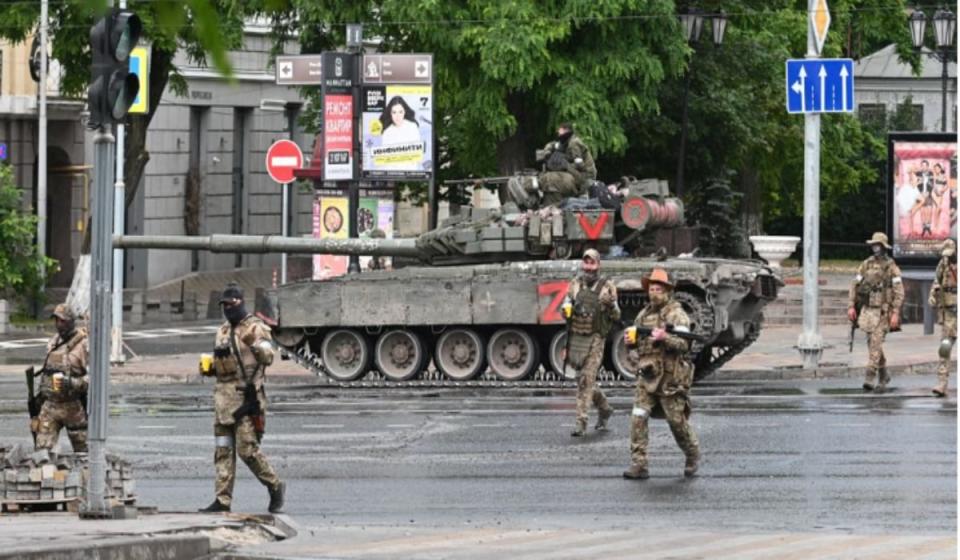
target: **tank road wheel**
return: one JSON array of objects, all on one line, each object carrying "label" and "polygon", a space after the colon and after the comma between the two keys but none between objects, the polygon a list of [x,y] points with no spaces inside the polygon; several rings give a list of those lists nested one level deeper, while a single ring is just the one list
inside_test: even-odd
[{"label": "tank road wheel", "polygon": [[463,381],[471,379],[483,372],[485,365],[484,347],[482,338],[472,329],[456,328],[445,331],[437,341],[435,353],[435,362],[439,370],[448,378],[459,381]]},{"label": "tank road wheel", "polygon": [[627,346],[624,340],[625,328],[615,331],[613,339],[610,342],[610,362],[615,372],[619,375],[621,379],[632,381],[636,379],[636,367],[629,355]]},{"label": "tank road wheel", "polygon": [[538,366],[538,347],[535,340],[529,333],[517,328],[501,328],[491,336],[487,349],[487,360],[493,372],[498,378],[508,381],[514,381],[522,379],[531,373]]},{"label": "tank road wheel", "polygon": [[555,373],[568,379],[573,379],[566,376],[564,368],[565,361],[563,357],[563,352],[566,348],[567,340],[567,334],[565,329],[561,329],[554,334],[550,340],[548,349],[549,363],[550,367]]},{"label": "tank road wheel", "polygon": [[321,357],[326,372],[333,378],[339,381],[353,381],[367,373],[370,359],[370,349],[368,340],[363,334],[351,329],[339,329],[330,332],[325,336],[321,345]]},{"label": "tank road wheel", "polygon": [[406,381],[420,373],[424,365],[426,354],[424,345],[420,336],[410,330],[396,329],[387,332],[380,336],[376,344],[374,355],[374,363],[377,368],[384,376],[393,381]]}]

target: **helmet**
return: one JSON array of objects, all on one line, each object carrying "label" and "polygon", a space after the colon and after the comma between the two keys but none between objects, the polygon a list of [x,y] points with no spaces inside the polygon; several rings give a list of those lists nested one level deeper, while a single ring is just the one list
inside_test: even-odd
[{"label": "helmet", "polygon": [[66,303],[62,303],[57,305],[51,313],[51,317],[55,317],[65,321],[75,321],[75,314]]},{"label": "helmet", "polygon": [[942,245],[941,250],[941,256],[946,257],[953,257],[956,253],[956,244],[953,239],[946,239]]},{"label": "helmet", "polygon": [[885,249],[892,249],[888,242],[888,238],[885,233],[879,232],[875,232],[871,238],[872,239],[867,240],[865,244],[871,245],[878,244],[882,245]]},{"label": "helmet", "polygon": [[672,290],[674,287],[670,280],[669,274],[662,268],[655,268],[649,275],[642,278],[642,286],[643,290],[648,290],[651,283],[660,284],[667,288]]}]

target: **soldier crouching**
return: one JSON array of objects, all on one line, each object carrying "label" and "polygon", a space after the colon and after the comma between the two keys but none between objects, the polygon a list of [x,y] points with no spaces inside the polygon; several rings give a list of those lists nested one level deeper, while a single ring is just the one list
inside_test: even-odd
[{"label": "soldier crouching", "polygon": [[900,310],[904,300],[904,291],[900,269],[887,253],[890,248],[886,235],[877,231],[866,243],[870,246],[872,255],[862,262],[850,287],[849,296],[848,319],[852,322],[858,322],[859,328],[868,335],[868,363],[863,388],[866,391],[884,392],[891,378],[886,367],[886,360],[883,350],[883,344],[887,331],[900,329]]},{"label": "soldier crouching", "polygon": [[596,379],[603,358],[605,342],[614,322],[620,318],[616,287],[607,279],[599,276],[600,256],[596,249],[588,249],[583,256],[581,274],[571,281],[563,307],[568,323],[567,333],[568,341],[564,356],[565,367],[569,367],[577,371],[576,425],[570,436],[577,437],[583,436],[586,430],[589,409],[592,403],[599,410],[599,416],[595,429],[599,431],[606,430],[608,420],[614,412],[601,389],[596,385]]},{"label": "soldier crouching", "polygon": [[66,304],[58,304],[52,314],[58,331],[47,344],[47,354],[41,373],[40,394],[44,401],[32,431],[36,433],[36,449],[54,449],[61,429],[65,428],[75,453],[87,453],[87,430],[88,424],[85,404],[88,387],[87,367],[89,352],[87,333],[85,329],[76,327],[74,314]]},{"label": "soldier crouching", "polygon": [[[636,317],[635,326],[625,332],[627,346],[634,348],[636,362],[639,367],[634,404],[631,417],[631,465],[622,475],[629,479],[649,479],[647,450],[649,438],[648,421],[651,416],[665,418],[677,443],[686,456],[684,475],[691,478],[697,471],[700,456],[698,439],[689,421],[691,407],[688,393],[693,381],[693,366],[688,358],[689,341],[668,332],[668,325],[678,332],[689,332],[690,322],[681,305],[672,298],[673,286],[665,269],[655,268],[650,275],[642,279],[644,289],[648,291],[649,302]],[[649,336],[638,338],[639,329],[649,330]]]},{"label": "soldier crouching", "polygon": [[216,497],[212,504],[199,511],[206,512],[230,512],[236,469],[236,455],[240,457],[262,484],[267,487],[270,499],[268,509],[271,513],[281,512],[284,500],[285,484],[281,482],[259,447],[264,430],[266,398],[264,388],[265,368],[272,363],[273,355],[270,330],[262,321],[247,312],[244,306],[242,289],[233,283],[224,288],[220,301],[226,321],[217,332],[211,371],[205,372],[203,359],[201,363],[201,373],[216,375],[214,395],[215,415],[215,437]]},{"label": "soldier crouching", "polygon": [[941,251],[941,259],[938,264],[929,297],[929,304],[937,308],[938,312],[938,321],[942,327],[942,336],[938,350],[939,362],[937,371],[938,377],[938,385],[931,390],[936,397],[945,397],[947,393],[950,368],[950,357],[957,338],[957,279],[956,244],[951,238],[944,242]]}]

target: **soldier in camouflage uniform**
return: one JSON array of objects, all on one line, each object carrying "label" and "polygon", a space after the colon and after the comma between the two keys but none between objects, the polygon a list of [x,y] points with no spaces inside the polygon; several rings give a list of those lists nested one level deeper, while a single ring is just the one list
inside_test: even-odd
[{"label": "soldier in camouflage uniform", "polygon": [[[272,363],[273,357],[270,329],[258,318],[246,311],[243,301],[243,290],[234,283],[225,287],[220,300],[226,320],[216,335],[212,373],[216,378],[214,393],[215,419],[214,429],[215,434],[216,500],[200,512],[230,512],[236,467],[236,454],[240,457],[262,484],[268,488],[270,500],[268,509],[272,514],[282,510],[285,488],[260,449],[260,441],[263,434],[266,399],[264,390],[265,368]],[[245,403],[245,389],[252,384],[255,391],[255,403]],[[252,405],[259,405],[259,414],[249,411],[239,416],[240,408]]]},{"label": "soldier in camouflage uniform", "polygon": [[882,347],[887,331],[900,329],[900,310],[905,297],[900,270],[894,261],[886,252],[891,248],[886,235],[877,231],[866,243],[870,246],[872,255],[860,264],[856,276],[849,289],[848,319],[852,322],[858,322],[860,329],[868,334],[868,346],[869,356],[863,389],[867,391],[884,392],[890,380]]},{"label": "soldier in camouflage uniform", "polygon": [[596,180],[597,170],[590,150],[582,140],[574,134],[572,124],[562,122],[557,131],[557,139],[547,144],[544,149],[537,152],[539,162],[544,163],[545,171],[538,178],[542,199],[541,204],[544,206],[561,204],[565,198],[578,196],[585,193],[591,181]]},{"label": "soldier in camouflage uniform", "polygon": [[610,280],[599,276],[600,255],[595,249],[588,249],[583,256],[581,274],[572,280],[562,308],[568,323],[567,331],[568,341],[565,353],[565,366],[577,371],[577,383],[576,426],[570,436],[579,437],[584,435],[588,420],[588,413],[591,403],[599,410],[599,416],[595,429],[601,431],[606,430],[608,421],[613,411],[601,389],[596,384],[597,375],[603,358],[606,339],[612,326],[620,317],[616,288]]},{"label": "soldier in camouflage uniform", "polygon": [[681,305],[672,298],[673,286],[665,269],[655,268],[649,276],[643,278],[643,284],[648,293],[649,302],[636,317],[634,326],[652,329],[650,336],[638,339],[636,330],[628,329],[625,334],[628,347],[636,346],[631,351],[638,366],[638,372],[635,399],[631,417],[631,465],[622,475],[629,479],[649,479],[647,451],[649,437],[648,420],[651,416],[665,418],[678,445],[686,456],[684,475],[690,478],[696,473],[700,456],[698,439],[689,422],[691,407],[688,393],[693,380],[693,367],[688,357],[689,342],[667,332],[667,326],[672,325],[675,331],[689,332],[690,322]]},{"label": "soldier in camouflage uniform", "polygon": [[944,242],[941,251],[941,259],[937,267],[934,280],[929,297],[929,304],[937,308],[939,322],[942,326],[942,339],[939,346],[938,385],[931,391],[938,397],[945,397],[947,393],[950,367],[950,356],[957,337],[957,277],[956,244],[951,238]]},{"label": "soldier in camouflage uniform", "polygon": [[53,311],[57,332],[47,343],[47,354],[42,371],[40,394],[44,401],[33,428],[37,435],[36,449],[52,449],[56,445],[61,428],[65,428],[75,453],[87,453],[87,430],[88,424],[85,403],[88,386],[87,368],[89,352],[87,331],[76,327],[76,317],[66,304],[59,304]]}]

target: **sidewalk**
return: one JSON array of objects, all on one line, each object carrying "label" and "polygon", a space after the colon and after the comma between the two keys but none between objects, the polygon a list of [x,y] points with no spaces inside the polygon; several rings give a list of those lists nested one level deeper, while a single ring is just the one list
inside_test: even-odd
[{"label": "sidewalk", "polygon": [[107,558],[139,559],[198,558],[239,547],[248,547],[295,536],[296,532],[291,521],[283,516],[257,516],[241,514],[209,515],[194,513],[168,513],[140,515],[137,519],[121,520],[81,520],[73,513],[33,513],[0,516],[0,559],[33,560]]},{"label": "sidewalk", "polygon": [[[864,333],[857,331],[853,353],[848,352],[849,327],[845,325],[823,325],[820,330],[826,346],[821,359],[821,366],[816,370],[803,370],[801,357],[795,346],[802,329],[794,326],[764,328],[758,340],[742,353],[736,356],[710,379],[779,379],[825,377],[857,377],[863,375],[868,352]],[[938,359],[939,332],[924,336],[922,324],[908,324],[899,332],[889,334],[885,345],[888,368],[893,375],[914,374],[929,374],[935,372]],[[191,353],[165,356],[148,356],[111,369],[111,375],[115,382],[199,383],[201,379],[197,371],[199,356]],[[268,371],[272,381],[282,383],[317,383],[319,378],[299,366],[294,362],[277,358]],[[29,364],[17,365],[1,364],[0,375],[20,375]]]}]

